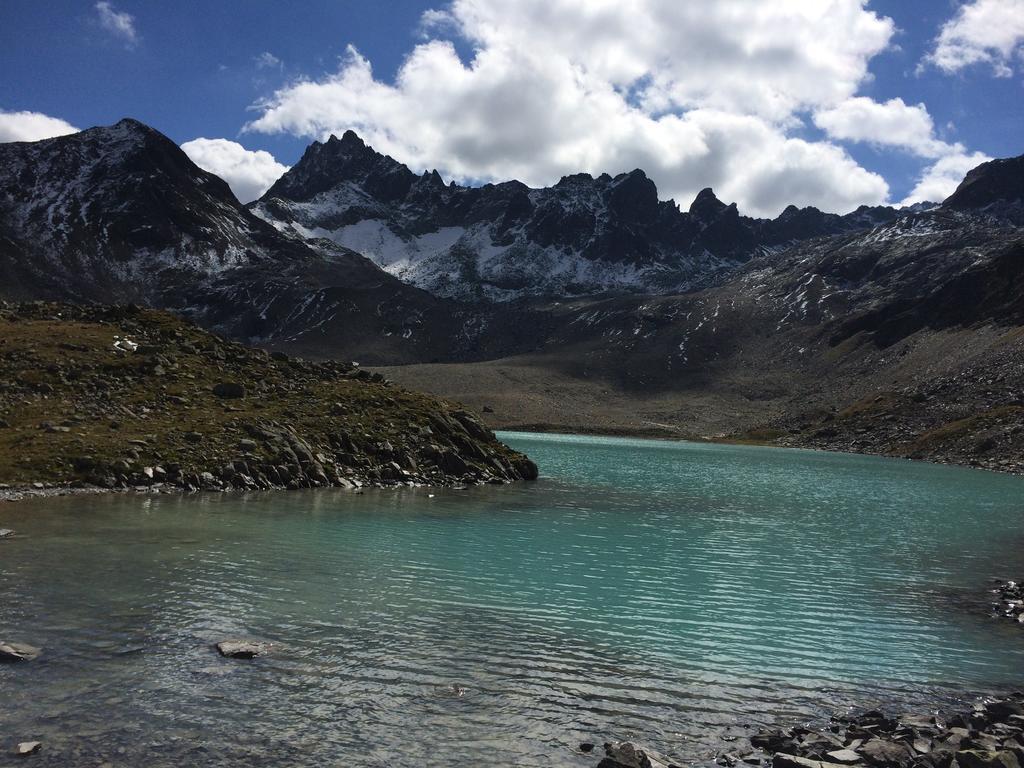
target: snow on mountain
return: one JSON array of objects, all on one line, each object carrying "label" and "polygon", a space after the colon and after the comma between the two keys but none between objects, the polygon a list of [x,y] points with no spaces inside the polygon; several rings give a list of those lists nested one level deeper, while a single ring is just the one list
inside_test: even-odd
[{"label": "snow on mountain", "polygon": [[898,215],[892,208],[862,208],[844,217],[791,207],[773,221],[751,219],[717,199],[710,189],[703,190],[685,213],[672,201],[659,201],[655,184],[640,170],[613,176],[570,175],[548,189],[531,189],[516,181],[470,188],[445,183],[435,171],[418,176],[401,163],[377,153],[352,132],[312,144],[299,161],[251,210],[283,232],[313,241],[323,238],[361,253],[392,275],[441,296],[470,300],[502,301],[532,296],[567,297],[607,293],[677,293],[716,282],[746,261],[802,239],[868,228]]}]

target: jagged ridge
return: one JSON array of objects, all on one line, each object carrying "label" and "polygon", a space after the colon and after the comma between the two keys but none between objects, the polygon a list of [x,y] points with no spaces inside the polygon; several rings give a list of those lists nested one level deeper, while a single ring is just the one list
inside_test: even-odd
[{"label": "jagged ridge", "polygon": [[614,176],[569,175],[549,189],[532,189],[517,181],[473,187],[445,184],[435,170],[418,176],[393,158],[377,153],[350,130],[341,137],[313,143],[298,162],[251,209],[281,230],[307,238],[324,238],[359,251],[392,274],[438,295],[468,299],[513,299],[528,296],[572,296],[609,292],[674,293],[713,283],[749,259],[800,240],[867,228],[896,218],[898,211],[887,207],[863,207],[845,216],[826,214],[814,208],[787,208],[775,221],[742,217],[736,207],[719,202],[711,189],[704,189],[685,213],[672,201],[659,201],[655,184],[640,169]]}]

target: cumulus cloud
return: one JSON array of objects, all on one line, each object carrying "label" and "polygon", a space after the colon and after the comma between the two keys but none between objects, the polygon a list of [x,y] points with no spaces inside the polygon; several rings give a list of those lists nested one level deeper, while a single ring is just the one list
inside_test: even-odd
[{"label": "cumulus cloud", "polygon": [[912,192],[902,202],[903,206],[922,201],[940,202],[952,192],[968,170],[990,158],[980,153],[970,153],[960,142],[948,143],[937,138],[932,118],[923,104],[908,105],[897,97],[881,104],[865,97],[853,97],[829,109],[818,111],[813,118],[816,125],[834,139],[868,143],[882,147],[893,147],[932,161],[925,169]]},{"label": "cumulus cloud", "polygon": [[941,158],[927,169],[919,179],[916,186],[901,204],[906,205],[922,201],[940,202],[952,194],[968,171],[993,158],[979,152],[970,153],[960,152]]},{"label": "cumulus cloud", "polygon": [[[713,4],[672,0],[639,0],[626,4],[613,0],[457,0],[444,8],[426,13],[421,28],[428,39],[411,50],[393,82],[378,80],[366,58],[350,47],[338,70],[319,79],[291,83],[257,106],[261,113],[246,129],[320,138],[352,127],[372,144],[419,170],[434,167],[460,180],[520,179],[531,185],[551,184],[564,174],[580,171],[615,173],[642,166],[658,184],[662,195],[686,202],[708,184],[752,214],[772,215],[791,202],[841,210],[886,200],[889,188],[881,177],[858,166],[838,144],[792,137],[804,110],[833,106],[853,96],[866,77],[869,59],[887,46],[894,30],[892,22],[865,9],[862,0],[825,0],[815,3],[722,0]],[[455,35],[472,46],[472,59],[464,63],[454,46]]]},{"label": "cumulus cloud", "polygon": [[901,148],[923,157],[940,157],[948,154],[954,149],[951,145],[937,139],[932,119],[924,104],[908,105],[900,97],[881,103],[866,97],[853,97],[842,102],[833,107],[816,112],[813,118],[815,124],[834,139],[871,143],[877,145]]},{"label": "cumulus cloud", "polygon": [[279,163],[269,152],[261,150],[251,151],[246,149],[239,143],[225,139],[198,138],[181,145],[182,150],[200,167],[224,179],[229,185],[237,198],[244,204],[260,197],[289,167]]},{"label": "cumulus cloud", "polygon": [[27,111],[11,112],[0,110],[0,143],[20,141],[34,141],[77,132],[79,129],[63,120],[40,113]]},{"label": "cumulus cloud", "polygon": [[935,47],[926,60],[947,73],[952,73],[976,64],[989,65],[996,76],[1009,78],[1013,73],[1012,63],[1015,57],[1020,58],[1024,44],[1024,0],[971,0],[960,7],[955,15],[944,24],[935,42]]},{"label": "cumulus cloud", "polygon": [[111,1],[102,0],[94,5],[98,18],[101,27],[122,40],[130,47],[135,45],[138,41],[138,35],[135,26],[135,19],[130,13],[116,11]]},{"label": "cumulus cloud", "polygon": [[[463,182],[518,179],[535,186],[551,184],[562,175],[579,171],[616,173],[641,166],[655,180],[663,197],[673,197],[685,205],[705,185],[752,215],[775,215],[790,202],[838,211],[889,200],[887,181],[855,163],[839,142],[858,141],[904,150],[935,161],[934,179],[942,179],[955,158],[967,156],[963,147],[938,140],[928,109],[895,98],[882,104],[856,94],[867,78],[869,61],[890,44],[894,23],[868,10],[864,0],[779,1],[613,0],[456,0],[422,15],[420,30],[424,40],[407,55],[393,82],[376,77],[369,61],[351,46],[334,73],[290,83],[256,105],[259,114],[245,130],[322,139],[351,127],[375,147],[420,170],[435,168]],[[828,135],[824,141],[799,138],[807,115]],[[467,43],[473,52],[467,61],[459,57],[456,41]]]}]

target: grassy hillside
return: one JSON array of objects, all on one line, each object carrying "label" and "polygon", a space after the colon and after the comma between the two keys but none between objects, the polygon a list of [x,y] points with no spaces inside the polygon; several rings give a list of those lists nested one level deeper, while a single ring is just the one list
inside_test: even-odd
[{"label": "grassy hillside", "polygon": [[528,459],[503,445],[469,412],[449,402],[393,386],[381,377],[338,362],[312,363],[260,351],[215,336],[166,313],[129,307],[84,307],[41,303],[0,306],[0,483],[18,485],[38,482],[92,484],[110,488],[154,484],[203,489],[378,485],[412,483],[501,482],[536,477],[536,468]]}]

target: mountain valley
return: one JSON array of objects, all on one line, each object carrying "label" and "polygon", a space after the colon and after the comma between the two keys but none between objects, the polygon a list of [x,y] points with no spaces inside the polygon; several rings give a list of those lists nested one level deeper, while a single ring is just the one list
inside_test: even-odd
[{"label": "mountain valley", "polygon": [[643,172],[569,176],[547,190],[511,182],[472,188],[445,183],[436,172],[419,175],[369,147],[352,132],[310,145],[301,161],[249,207],[241,206],[220,179],[197,168],[170,140],[138,122],[126,121],[35,144],[0,144],[0,295],[10,300],[129,301],[170,310],[229,337],[314,358],[338,358],[378,367],[398,382],[462,401],[481,412],[489,426],[759,441],[909,456],[1021,470],[1024,445],[1021,393],[1024,379],[1024,157],[987,163],[972,171],[948,201],[905,209],[862,208],[844,216],[790,207],[774,220],[751,219],[704,190],[685,211],[664,200]]}]

